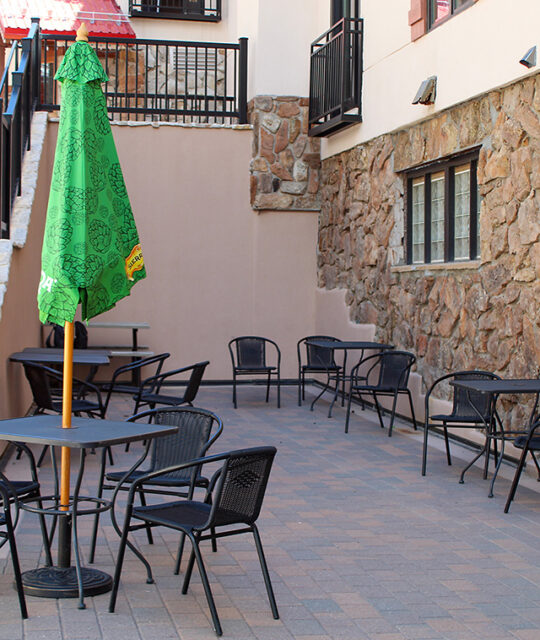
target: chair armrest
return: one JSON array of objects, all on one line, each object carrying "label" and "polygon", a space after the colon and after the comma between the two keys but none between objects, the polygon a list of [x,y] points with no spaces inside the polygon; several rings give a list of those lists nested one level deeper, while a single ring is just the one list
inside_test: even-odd
[{"label": "chair armrest", "polygon": [[364,366],[370,361],[372,361],[365,376],[361,376],[366,379],[366,385],[368,382],[369,376],[374,368],[377,366],[382,354],[380,353],[376,353],[362,359],[351,369],[350,373],[351,383],[358,378],[358,371],[360,366]]},{"label": "chair armrest", "polygon": [[191,365],[163,373],[157,374],[146,379],[142,381],[137,394],[140,398],[143,392],[145,387],[155,387],[156,392],[159,392],[164,380],[170,377],[184,373],[193,370],[199,363]]}]

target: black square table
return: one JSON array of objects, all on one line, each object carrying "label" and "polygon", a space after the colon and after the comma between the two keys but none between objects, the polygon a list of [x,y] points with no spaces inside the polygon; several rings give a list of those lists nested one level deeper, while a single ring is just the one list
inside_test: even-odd
[{"label": "black square table", "polygon": [[[533,421],[540,394],[540,379],[496,379],[488,380],[484,379],[472,380],[454,380],[450,384],[463,390],[489,394],[491,399],[490,420],[487,424],[479,412],[479,416],[484,424],[486,435],[486,443],[484,447],[478,454],[465,468],[461,474],[460,483],[463,483],[464,474],[482,455],[486,455],[485,476],[487,472],[487,467],[489,460],[491,439],[496,442],[501,440],[501,451],[496,462],[496,466],[490,486],[489,497],[493,497],[493,486],[503,458],[505,441],[510,437],[527,434],[528,429],[514,430],[505,430],[503,425],[496,415],[496,402],[499,395],[504,394],[536,394],[536,401],[529,419],[529,428]],[[495,428],[498,423],[500,431]],[[497,454],[495,449],[496,459]]]},{"label": "black square table", "polygon": [[[381,351],[387,349],[394,349],[392,345],[370,341],[349,341],[341,340],[337,341],[321,339],[306,340],[306,344],[324,349],[337,350],[342,350],[347,353],[350,350],[356,350],[361,351],[360,358],[363,358],[363,351],[370,350]],[[329,372],[327,382],[322,390],[311,403],[310,410],[312,410],[315,404],[328,388],[330,383],[330,376]],[[333,407],[337,398],[339,390],[339,380],[337,380],[334,396],[329,409],[328,417],[331,417]],[[345,382],[349,379],[344,370],[343,375],[343,395],[345,392]]]},{"label": "black square table", "polygon": [[[80,450],[80,459],[78,473],[73,496],[67,509],[60,509],[57,487],[54,496],[42,496],[43,501],[52,500],[56,507],[42,509],[27,503],[21,503],[21,508],[28,511],[54,515],[60,518],[58,548],[58,566],[37,568],[23,573],[24,592],[32,596],[63,598],[79,596],[79,608],[84,608],[83,595],[96,595],[110,591],[113,582],[109,575],[101,571],[80,566],[77,536],[77,515],[92,514],[111,509],[111,501],[90,497],[81,497],[79,493],[84,471],[85,450],[146,439],[148,449],[152,438],[176,433],[178,427],[174,426],[72,417],[72,428],[61,428],[62,417],[54,415],[41,415],[32,417],[0,420],[0,440],[48,446],[57,446]],[[70,533],[73,525],[73,545],[75,553],[75,567],[71,567],[71,552]],[[79,503],[87,501],[94,505],[91,509],[79,509]]]}]

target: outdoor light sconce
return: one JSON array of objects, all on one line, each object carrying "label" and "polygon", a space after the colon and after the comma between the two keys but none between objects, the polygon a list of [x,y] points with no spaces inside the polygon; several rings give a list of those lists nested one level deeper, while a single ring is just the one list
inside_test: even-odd
[{"label": "outdoor light sconce", "polygon": [[536,45],[529,49],[519,61],[523,65],[529,69],[537,65],[537,50]]},{"label": "outdoor light sconce", "polygon": [[436,94],[436,90],[437,76],[431,76],[424,80],[421,84],[411,104],[432,104],[435,102]]}]

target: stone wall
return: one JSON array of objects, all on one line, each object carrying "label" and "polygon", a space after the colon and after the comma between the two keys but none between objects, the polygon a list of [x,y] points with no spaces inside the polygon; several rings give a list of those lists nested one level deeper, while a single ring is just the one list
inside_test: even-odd
[{"label": "stone wall", "polygon": [[298,210],[311,211],[320,209],[319,179],[320,173],[320,138],[308,138],[308,98],[257,96],[249,103],[249,119],[253,127],[253,159],[251,163],[251,204],[255,210]]},{"label": "stone wall", "polygon": [[[539,74],[448,110],[410,128],[382,136],[323,162],[321,178],[322,205],[319,229],[319,286],[345,288],[352,320],[377,324],[377,338],[413,352],[418,356],[418,369],[427,385],[444,372],[465,368],[483,368],[507,377],[536,376],[540,362],[540,104],[540,78]],[[469,263],[415,267],[404,265],[405,228],[404,169],[467,149],[481,144],[478,166],[478,180],[481,197],[480,226],[481,260]],[[516,420],[524,413],[523,405],[508,404],[507,409],[513,408]]]}]

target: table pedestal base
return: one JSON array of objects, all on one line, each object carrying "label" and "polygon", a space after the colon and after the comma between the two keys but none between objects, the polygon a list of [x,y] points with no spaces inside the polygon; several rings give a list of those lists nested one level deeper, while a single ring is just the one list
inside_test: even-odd
[{"label": "table pedestal base", "polygon": [[[79,590],[78,586],[76,568],[44,567],[27,571],[22,574],[23,585],[25,594],[31,596],[50,598],[79,598]],[[95,569],[83,567],[81,573],[83,588],[83,596],[93,596],[105,593],[112,589],[112,577],[106,573]]]}]

